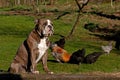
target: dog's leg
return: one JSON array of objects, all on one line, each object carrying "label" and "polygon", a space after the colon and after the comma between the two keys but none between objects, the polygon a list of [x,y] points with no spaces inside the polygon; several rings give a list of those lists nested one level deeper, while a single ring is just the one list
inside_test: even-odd
[{"label": "dog's leg", "polygon": [[36,71],[36,65],[37,65],[35,61],[36,61],[36,57],[35,53],[32,53],[31,56],[31,72],[37,74],[39,74],[39,71]]},{"label": "dog's leg", "polygon": [[[29,53],[28,56],[29,54],[28,58],[30,59],[28,63],[31,63],[31,65],[29,65],[30,72],[35,73],[39,73],[35,71],[36,67],[36,62],[35,64],[36,58],[36,51],[35,53],[36,49],[35,51],[36,47],[36,44],[38,43],[35,43],[31,42],[35,40],[31,39],[33,38],[27,40],[27,45],[29,49]],[[32,47],[31,48],[31,46],[32,46]]]},{"label": "dog's leg", "polygon": [[50,71],[47,66],[47,62],[48,54],[46,50],[46,53],[43,55],[42,59],[42,63],[44,71],[48,73],[48,74],[52,74],[54,73]]},{"label": "dog's leg", "polygon": [[26,72],[25,68],[20,65],[22,64],[16,63],[12,63],[10,69],[9,67],[9,72],[14,73],[25,73]]},{"label": "dog's leg", "polygon": [[12,63],[8,71],[8,72],[13,73],[18,73],[19,72],[19,68],[18,63]]}]

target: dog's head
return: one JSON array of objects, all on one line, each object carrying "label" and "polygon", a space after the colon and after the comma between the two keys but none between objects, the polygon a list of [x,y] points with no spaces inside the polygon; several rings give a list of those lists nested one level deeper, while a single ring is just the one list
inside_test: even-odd
[{"label": "dog's head", "polygon": [[35,29],[40,36],[46,36],[47,37],[52,35],[54,30],[53,31],[53,26],[52,22],[48,19],[39,19],[35,21],[36,23]]}]

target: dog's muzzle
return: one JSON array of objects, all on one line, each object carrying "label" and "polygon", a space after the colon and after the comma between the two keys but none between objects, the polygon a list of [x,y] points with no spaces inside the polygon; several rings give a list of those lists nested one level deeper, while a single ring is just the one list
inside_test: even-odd
[{"label": "dog's muzzle", "polygon": [[54,26],[49,26],[51,25],[48,26],[50,30],[49,29],[48,35],[49,33],[49,36],[53,35],[54,32],[53,27]]},{"label": "dog's muzzle", "polygon": [[53,31],[53,26],[51,25],[47,25],[45,30],[45,34],[46,36],[50,36],[53,35],[54,29]]}]

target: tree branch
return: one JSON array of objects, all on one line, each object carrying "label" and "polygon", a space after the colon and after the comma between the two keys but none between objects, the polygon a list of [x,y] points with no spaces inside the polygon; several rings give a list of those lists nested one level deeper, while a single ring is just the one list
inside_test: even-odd
[{"label": "tree branch", "polygon": [[76,3],[79,9],[79,11],[75,22],[71,31],[67,37],[68,38],[70,38],[74,31],[79,21],[80,15],[81,10],[83,9],[85,5],[88,5],[86,4],[90,1],[88,0],[84,0],[80,1],[80,2],[79,4],[78,0],[75,0]]}]

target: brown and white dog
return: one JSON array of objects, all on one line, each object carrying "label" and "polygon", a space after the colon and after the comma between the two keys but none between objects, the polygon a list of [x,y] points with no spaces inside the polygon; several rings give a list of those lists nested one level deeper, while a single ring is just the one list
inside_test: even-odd
[{"label": "brown and white dog", "polygon": [[54,73],[50,71],[49,70],[47,66],[47,51],[49,47],[50,43],[48,37],[52,35],[53,33],[53,27],[52,23],[49,19],[45,20],[47,19],[38,19],[36,22],[35,28],[31,31],[27,38],[22,44],[19,48],[13,61],[11,64],[9,69],[7,70],[10,72],[16,73],[27,72],[38,73],[40,72],[36,70],[36,66],[39,61],[42,60],[43,68],[45,71],[46,72],[50,74]]}]

